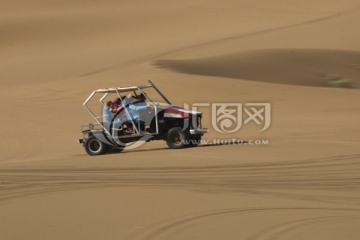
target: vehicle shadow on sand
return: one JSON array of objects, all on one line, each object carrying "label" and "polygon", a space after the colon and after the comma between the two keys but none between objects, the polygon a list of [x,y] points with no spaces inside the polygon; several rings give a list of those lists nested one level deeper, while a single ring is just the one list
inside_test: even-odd
[{"label": "vehicle shadow on sand", "polygon": [[126,147],[124,151],[125,152],[118,153],[120,152],[107,153],[110,154],[128,154],[140,152],[147,152],[166,151],[184,151],[192,149],[200,148],[213,147],[219,147],[227,145],[235,145],[233,146],[240,145],[244,145],[248,143],[248,141],[244,141],[244,142],[236,144],[229,142],[231,143],[219,143],[215,144],[211,143],[198,145],[199,146],[186,147],[178,149],[171,149],[165,146],[164,147],[160,147],[148,149],[134,149],[126,150]]}]

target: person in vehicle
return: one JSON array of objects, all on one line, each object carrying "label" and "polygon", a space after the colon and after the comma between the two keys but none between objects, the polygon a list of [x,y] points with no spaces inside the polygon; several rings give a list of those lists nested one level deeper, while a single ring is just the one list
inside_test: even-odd
[{"label": "person in vehicle", "polygon": [[[142,93],[134,97],[135,96],[124,96],[113,101],[108,101],[104,110],[103,116],[104,116],[106,122],[112,122],[117,124],[121,124],[122,128],[123,128],[125,133],[128,134],[133,133],[133,123],[138,127],[136,128],[144,129],[145,121],[140,120],[140,116],[139,112],[147,108],[146,100],[146,96]],[[126,109],[123,108],[125,104]]]},{"label": "person in vehicle", "polygon": [[121,104],[121,102],[119,100],[119,98],[117,99],[113,101],[112,101],[114,109],[117,109]]},{"label": "person in vehicle", "polygon": [[126,115],[123,113],[126,111],[120,112],[125,109],[122,105],[117,108],[115,108],[113,101],[109,101],[106,103],[106,107],[104,107],[103,114],[104,122],[111,123],[112,123],[115,128],[117,128],[121,125],[120,129],[123,133],[124,134],[131,134],[133,131],[132,126],[128,123],[130,122],[126,119]]},{"label": "person in vehicle", "polygon": [[122,98],[117,98],[117,99],[113,101],[113,105],[115,109],[120,108],[118,107],[123,106],[123,102],[125,106],[127,104],[125,100],[127,97],[125,96],[120,97]]},{"label": "person in vehicle", "polygon": [[132,117],[137,121],[139,120],[139,111],[143,110],[147,108],[146,100],[146,96],[142,93],[139,95],[138,95],[135,101],[129,105],[129,108],[131,112]]},{"label": "person in vehicle", "polygon": [[145,123],[141,118],[141,111],[145,110],[147,107],[146,101],[146,97],[142,92],[140,95],[136,96],[135,100],[130,104],[129,103],[128,111],[131,116],[131,118],[138,127],[143,130],[145,129]]},{"label": "person in vehicle", "polygon": [[117,108],[114,107],[114,103],[112,101],[108,101],[106,104],[106,107],[104,107],[103,112],[103,116],[105,120],[105,122],[111,122],[116,113],[120,111],[125,108],[122,106],[121,106]]}]

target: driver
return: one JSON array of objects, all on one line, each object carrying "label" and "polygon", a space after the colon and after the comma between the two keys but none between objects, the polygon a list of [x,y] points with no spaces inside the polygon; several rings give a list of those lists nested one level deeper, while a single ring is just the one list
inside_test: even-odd
[{"label": "driver", "polygon": [[137,96],[137,98],[134,102],[129,105],[130,113],[135,121],[139,121],[139,111],[143,110],[147,108],[146,100],[146,96],[142,93],[141,94]]}]

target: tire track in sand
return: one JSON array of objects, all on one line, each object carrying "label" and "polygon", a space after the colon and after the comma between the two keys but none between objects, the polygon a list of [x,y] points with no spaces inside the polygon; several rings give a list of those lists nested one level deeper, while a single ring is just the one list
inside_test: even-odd
[{"label": "tire track in sand", "polygon": [[215,210],[169,219],[153,225],[141,230],[141,233],[136,233],[129,239],[138,240],[163,240],[168,239],[182,231],[184,231],[199,224],[206,224],[206,221],[219,217],[223,217],[227,215],[242,214],[258,214],[270,212],[270,213],[274,214],[278,212],[292,212],[294,217],[299,212],[312,212],[316,211],[323,212],[330,212],[337,215],[303,218],[283,222],[260,231],[258,233],[247,239],[250,240],[275,239],[279,239],[283,234],[288,233],[301,227],[313,224],[325,224],[333,221],[338,222],[355,219],[360,219],[360,209],[342,208],[308,208],[304,207],[292,208],[268,208],[226,209]]},{"label": "tire track in sand", "polygon": [[139,187],[181,189],[210,193],[222,192],[227,193],[244,193],[262,196],[275,196],[285,198],[332,203],[343,203],[355,205],[360,205],[360,198],[358,193],[360,189],[360,154],[355,155],[337,156],[328,158],[314,159],[298,161],[288,161],[272,163],[265,162],[261,163],[200,167],[174,167],[152,168],[140,168],[74,169],[70,168],[56,169],[0,169],[0,202],[5,202],[17,198],[68,190],[107,187]]}]

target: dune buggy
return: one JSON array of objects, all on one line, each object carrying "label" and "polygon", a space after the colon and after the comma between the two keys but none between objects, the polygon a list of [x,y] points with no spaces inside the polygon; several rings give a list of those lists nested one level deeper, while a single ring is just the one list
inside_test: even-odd
[{"label": "dune buggy", "polygon": [[[197,146],[200,142],[202,135],[209,130],[201,127],[202,112],[192,111],[172,105],[155,84],[150,81],[148,85],[144,85],[128,87],[119,87],[99,89],[92,92],[83,104],[95,121],[96,122],[81,126],[83,136],[79,141],[84,147],[86,152],[91,156],[104,154],[112,152],[121,152],[126,146],[126,149],[134,149],[149,141],[158,140],[165,140],[169,148],[176,149],[186,147]],[[96,114],[96,109],[100,106],[101,114]]]}]

